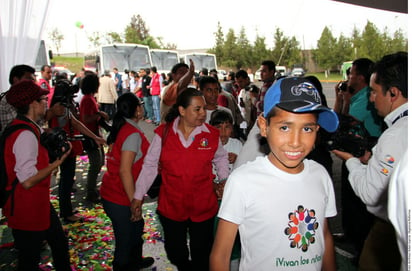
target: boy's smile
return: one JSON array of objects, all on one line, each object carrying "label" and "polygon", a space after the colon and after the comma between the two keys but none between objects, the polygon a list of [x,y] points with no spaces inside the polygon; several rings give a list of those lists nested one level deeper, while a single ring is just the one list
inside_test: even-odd
[{"label": "boy's smile", "polygon": [[315,113],[292,113],[276,107],[276,114],[270,118],[270,124],[268,124],[263,116],[259,116],[259,125],[262,136],[266,137],[272,153],[268,156],[270,161],[277,167],[285,172],[295,174],[301,172],[303,169],[303,160],[312,150],[315,143],[317,131],[319,127],[317,123],[317,117]]}]

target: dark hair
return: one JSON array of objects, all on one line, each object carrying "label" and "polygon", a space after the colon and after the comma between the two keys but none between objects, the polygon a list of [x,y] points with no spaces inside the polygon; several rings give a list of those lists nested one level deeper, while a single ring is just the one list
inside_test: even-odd
[{"label": "dark hair", "polygon": [[233,122],[233,118],[229,112],[222,110],[216,110],[212,112],[211,117],[209,123],[210,124],[213,126],[215,126],[224,123],[228,123],[232,124]]},{"label": "dark hair", "polygon": [[369,85],[370,79],[370,78],[374,64],[370,59],[366,58],[360,58],[353,61],[352,66],[353,67],[355,65],[357,74],[362,75],[364,78],[367,85]]},{"label": "dark hair", "polygon": [[44,72],[47,67],[50,68],[52,67],[49,65],[42,65],[41,68],[41,72]]},{"label": "dark hair", "polygon": [[376,73],[375,79],[375,83],[381,85],[384,92],[384,95],[392,86],[397,88],[401,91],[403,98],[408,98],[408,52],[397,52],[397,53],[386,55],[382,57],[382,59],[377,62],[373,70],[373,73]]},{"label": "dark hair", "polygon": [[262,61],[261,65],[266,66],[267,66],[269,70],[274,71],[276,70],[276,65],[274,61],[270,60],[265,60],[263,61]]},{"label": "dark hair", "polygon": [[327,106],[327,101],[325,96],[323,92],[323,87],[321,83],[317,77],[312,75],[307,75],[309,76],[305,76],[304,78],[310,81],[315,87],[317,89],[320,96],[322,105]]},{"label": "dark hair", "polygon": [[82,92],[84,95],[98,93],[99,81],[98,75],[92,72],[85,72],[85,74],[84,78],[81,79],[80,84],[80,88]]},{"label": "dark hair", "polygon": [[219,86],[219,82],[215,77],[209,76],[203,76],[199,78],[199,86],[200,90],[203,90],[206,84],[218,84]]},{"label": "dark hair", "polygon": [[209,73],[207,68],[203,68],[202,67],[201,72],[203,75],[203,76],[207,76],[208,74]]},{"label": "dark hair", "polygon": [[246,71],[244,70],[239,70],[237,73],[236,71],[235,78],[242,78],[246,79],[249,78],[249,77]]},{"label": "dark hair", "polygon": [[194,88],[190,87],[188,87],[188,88],[181,92],[177,97],[176,103],[172,106],[165,117],[165,121],[168,123],[173,122],[176,117],[180,116],[179,109],[178,111],[179,106],[181,106],[186,109],[191,103],[193,97],[203,97],[203,93]]},{"label": "dark hair", "polygon": [[35,69],[32,67],[28,65],[23,64],[21,65],[15,65],[10,71],[9,77],[9,81],[10,85],[13,85],[13,80],[16,76],[19,80],[20,79],[24,76],[24,74],[28,72],[32,74],[36,73],[35,72]]},{"label": "dark hair", "polygon": [[232,71],[230,71],[228,75],[228,78],[230,75],[231,80],[234,80],[235,78],[235,73]]},{"label": "dark hair", "polygon": [[156,66],[152,66],[154,67],[151,67],[151,72],[152,70],[155,74],[157,71],[157,70]]},{"label": "dark hair", "polygon": [[150,73],[150,68],[146,68],[144,69],[147,75],[151,74]]},{"label": "dark hair", "polygon": [[132,118],[136,112],[136,108],[142,104],[139,98],[135,94],[130,92],[126,92],[118,98],[116,104],[117,110],[113,118],[112,130],[111,131],[107,138],[107,143],[109,144],[114,143],[117,137],[118,133],[122,127],[126,122],[125,118]]},{"label": "dark hair", "polygon": [[189,66],[187,64],[183,63],[179,63],[175,64],[172,68],[171,71],[172,74],[176,73],[179,68],[184,67],[188,69],[189,69]]}]

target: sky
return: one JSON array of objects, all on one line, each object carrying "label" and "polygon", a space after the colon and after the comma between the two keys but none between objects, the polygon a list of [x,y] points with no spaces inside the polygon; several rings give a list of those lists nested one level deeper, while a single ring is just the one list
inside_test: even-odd
[{"label": "sky", "polygon": [[[252,44],[257,35],[265,37],[268,48],[272,48],[274,32],[277,27],[288,37],[295,36],[300,43],[302,49],[314,49],[326,25],[337,38],[341,33],[349,38],[354,28],[362,31],[368,20],[374,24],[381,33],[387,27],[390,34],[399,29],[408,37],[408,15],[404,14],[363,7],[327,0],[262,0],[258,1],[248,0],[227,1],[217,0],[198,1],[188,0],[164,0],[148,1],[126,0],[72,0],[68,1],[57,1],[51,6],[46,28],[42,37],[49,43],[49,47],[56,51],[48,35],[55,27],[65,36],[59,53],[80,52],[86,52],[91,50],[92,46],[86,37],[94,32],[104,33],[111,32],[124,33],[124,29],[130,22],[133,15],[141,15],[149,30],[150,35],[154,37],[162,37],[164,43],[175,43],[178,49],[194,49],[213,48],[218,21],[225,35],[231,27],[237,36],[243,26],[249,39]],[[83,25],[83,29],[76,27],[79,23]]]}]

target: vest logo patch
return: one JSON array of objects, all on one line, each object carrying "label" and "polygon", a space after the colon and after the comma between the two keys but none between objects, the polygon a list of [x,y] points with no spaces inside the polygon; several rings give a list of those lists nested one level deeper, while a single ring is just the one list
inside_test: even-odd
[{"label": "vest logo patch", "polygon": [[202,138],[200,141],[200,146],[204,148],[208,146],[209,142],[208,144],[208,139],[206,138]]}]

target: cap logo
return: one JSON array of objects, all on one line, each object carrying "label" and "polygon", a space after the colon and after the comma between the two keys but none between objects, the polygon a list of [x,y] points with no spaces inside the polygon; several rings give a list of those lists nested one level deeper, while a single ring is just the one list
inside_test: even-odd
[{"label": "cap logo", "polygon": [[321,102],[321,100],[318,92],[315,87],[311,84],[307,82],[303,82],[299,84],[291,87],[291,91],[292,95],[297,96],[301,96],[303,92],[304,93],[309,96],[312,96],[315,101],[320,104]]}]

